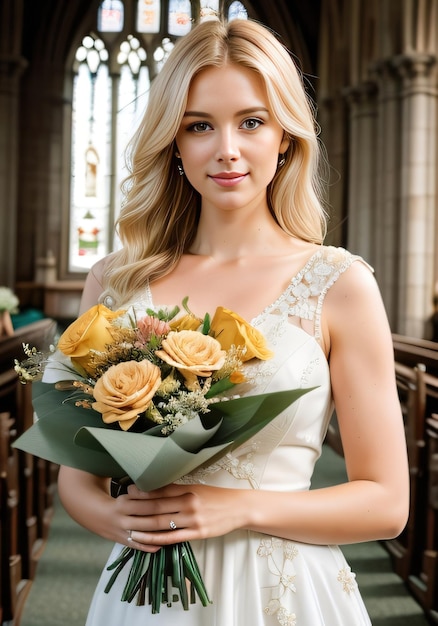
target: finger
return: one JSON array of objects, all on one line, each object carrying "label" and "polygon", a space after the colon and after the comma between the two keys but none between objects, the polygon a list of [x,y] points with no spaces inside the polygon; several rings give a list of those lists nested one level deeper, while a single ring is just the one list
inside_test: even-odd
[{"label": "finger", "polygon": [[157,544],[153,544],[143,543],[135,539],[138,537],[134,537],[135,534],[140,535],[136,531],[128,530],[127,535],[126,545],[131,548],[141,550],[147,552],[156,552],[162,547]]},{"label": "finger", "polygon": [[128,488],[127,492],[131,497],[141,499],[155,499],[163,497],[179,496],[184,494],[188,492],[189,490],[187,485],[173,484],[168,485],[149,491],[142,491],[135,486],[135,484],[131,484]]}]

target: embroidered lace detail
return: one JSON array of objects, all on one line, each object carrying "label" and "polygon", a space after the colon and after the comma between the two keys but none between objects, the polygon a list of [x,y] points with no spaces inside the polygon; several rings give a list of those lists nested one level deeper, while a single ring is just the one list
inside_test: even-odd
[{"label": "embroidered lace detail", "polygon": [[315,368],[316,367],[320,364],[320,360],[321,359],[317,358],[313,360],[312,360],[304,370],[301,377],[301,386],[306,388],[309,384],[309,380],[311,375]]},{"label": "embroidered lace detail", "polygon": [[355,579],[356,578],[355,574],[351,571],[350,567],[346,567],[341,569],[338,574],[337,580],[342,584],[343,591],[349,594],[353,592],[357,589],[357,583]]},{"label": "embroidered lace detail", "polygon": [[[269,381],[276,370],[275,366],[269,361],[254,360],[254,362],[248,362],[244,364],[244,370],[246,381],[245,388],[247,385],[249,389],[250,388],[261,383],[261,381],[265,380]],[[240,389],[244,389],[243,385]]]},{"label": "embroidered lace detail", "polygon": [[296,626],[297,624],[296,613],[289,613],[285,608],[280,606],[279,602],[276,600],[271,600],[268,605],[264,610],[265,613],[269,615],[275,615],[278,621],[281,626]]},{"label": "embroidered lace detail", "polygon": [[232,452],[227,453],[215,463],[207,467],[198,469],[194,472],[183,477],[176,482],[182,484],[190,484],[205,483],[207,476],[220,470],[224,470],[231,474],[234,478],[241,480],[247,480],[253,489],[257,489],[259,486],[256,479],[255,470],[255,466],[252,460],[259,448],[259,443],[256,441],[252,441],[246,445],[242,445],[239,449],[239,456],[235,456]]},{"label": "embroidered lace detail", "polygon": [[[239,457],[234,456],[232,452],[228,453],[217,462],[218,468],[223,469],[230,473],[234,478],[242,480],[247,480],[254,489],[258,488],[255,475],[255,466],[252,460],[259,447],[259,442],[254,441],[248,446],[242,446],[239,451]],[[249,451],[245,452],[249,447]]]},{"label": "embroidered lace detail", "polygon": [[[356,260],[360,260],[365,263],[361,257],[352,254],[340,247],[328,246],[322,246],[319,250],[311,257],[299,273],[293,277],[285,291],[280,295],[278,299],[252,320],[251,324],[256,327],[265,322],[268,315],[276,312],[280,313],[278,321],[270,330],[270,337],[274,350],[276,341],[284,333],[284,320],[294,316],[300,319],[314,321],[314,336],[318,342],[321,338],[321,329],[320,322],[323,303],[327,292],[345,270]],[[147,307],[156,308],[152,295],[149,280],[145,286],[143,297],[139,302]]]},{"label": "embroidered lace detail", "polygon": [[268,314],[277,311],[281,314],[291,317],[297,317],[304,320],[314,321],[314,335],[318,342],[321,338],[321,330],[320,321],[323,303],[326,293],[344,271],[349,268],[352,262],[361,258],[350,254],[344,248],[328,247],[321,247],[309,260],[305,266],[291,281],[289,285],[280,297],[271,305],[264,310],[252,323],[256,326]]},{"label": "embroidered lace detail", "polygon": [[299,554],[297,547],[293,542],[274,537],[261,539],[256,555],[267,559],[269,571],[278,579],[277,585],[271,588],[271,598],[263,610],[268,615],[275,616],[278,622],[282,626],[296,626],[297,623],[295,614],[288,611],[286,607],[291,604],[289,596],[297,591],[295,583],[296,576],[293,561]]}]

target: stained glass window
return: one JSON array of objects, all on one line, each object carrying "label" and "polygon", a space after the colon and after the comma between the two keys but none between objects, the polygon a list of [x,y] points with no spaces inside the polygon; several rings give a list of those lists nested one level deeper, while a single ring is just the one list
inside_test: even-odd
[{"label": "stained glass window", "polygon": [[160,30],[161,6],[160,0],[139,0],[137,6],[137,31],[143,33],[158,33]]},{"label": "stained glass window", "polygon": [[124,6],[122,0],[104,0],[101,4],[98,10],[98,30],[101,32],[119,32],[123,30],[124,16]]},{"label": "stained glass window", "polygon": [[189,32],[197,16],[201,20],[219,17],[228,19],[247,18],[248,14],[242,1],[229,3],[225,0],[103,0],[99,5],[96,17],[97,31],[85,35],[75,53],[72,107],[71,174],[69,219],[67,224],[69,247],[67,268],[69,273],[85,273],[99,259],[119,246],[114,233],[114,225],[122,201],[120,184],[125,175],[124,151],[145,110],[150,84],[163,65],[177,38]]},{"label": "stained glass window", "polygon": [[169,0],[168,25],[168,30],[170,35],[178,36],[182,36],[186,34],[191,30],[192,20],[192,9],[190,0]]},{"label": "stained glass window", "polygon": [[200,5],[200,21],[207,19],[217,18],[219,15],[219,0],[201,0]]},{"label": "stained glass window", "polygon": [[102,40],[87,35],[75,54],[78,65],[74,86],[72,129],[71,205],[70,252],[70,271],[83,271],[90,267],[90,258],[103,255],[107,249],[106,244],[110,203],[108,184],[110,173],[109,157],[112,86],[108,71],[108,53]]},{"label": "stained glass window", "polygon": [[236,0],[231,3],[228,10],[228,21],[232,21],[234,19],[248,19],[248,13],[244,5],[240,1]]}]

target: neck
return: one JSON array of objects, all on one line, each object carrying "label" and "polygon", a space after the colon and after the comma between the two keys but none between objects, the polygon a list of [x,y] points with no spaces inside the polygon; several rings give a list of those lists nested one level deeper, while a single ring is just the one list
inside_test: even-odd
[{"label": "neck", "polygon": [[281,248],[289,247],[291,238],[278,226],[268,209],[266,214],[245,216],[238,211],[234,211],[221,216],[220,220],[211,218],[211,214],[202,214],[195,239],[189,252],[193,254],[212,257],[216,259],[228,260],[239,259],[252,256],[266,256],[274,254]]}]

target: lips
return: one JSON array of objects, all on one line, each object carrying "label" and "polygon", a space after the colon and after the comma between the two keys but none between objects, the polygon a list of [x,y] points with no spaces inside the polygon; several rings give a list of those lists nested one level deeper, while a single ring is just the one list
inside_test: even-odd
[{"label": "lips", "polygon": [[238,172],[223,172],[218,174],[209,176],[214,182],[223,187],[229,187],[236,186],[246,178],[247,174],[242,173]]}]

